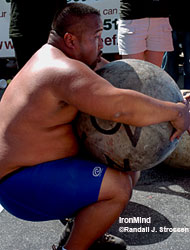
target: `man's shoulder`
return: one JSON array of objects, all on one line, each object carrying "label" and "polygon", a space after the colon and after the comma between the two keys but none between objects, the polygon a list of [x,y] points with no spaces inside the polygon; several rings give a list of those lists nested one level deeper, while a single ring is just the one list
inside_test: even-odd
[{"label": "man's shoulder", "polygon": [[31,59],[28,63],[30,64],[28,68],[30,73],[37,79],[41,86],[45,83],[46,87],[48,84],[54,86],[58,89],[58,85],[66,85],[73,84],[87,78],[87,77],[92,79],[94,75],[96,75],[94,71],[89,68],[88,66],[78,60],[70,58],[61,51],[48,45],[44,45]]},{"label": "man's shoulder", "polygon": [[[32,64],[33,62],[33,66],[37,69],[41,69],[46,70],[51,72],[60,71],[60,73],[75,72],[76,72],[82,68],[87,68],[87,66],[83,63],[77,60],[73,59],[69,57],[63,52],[57,48],[50,46],[46,44],[43,46],[34,54]],[[37,65],[36,67],[34,66]]]}]

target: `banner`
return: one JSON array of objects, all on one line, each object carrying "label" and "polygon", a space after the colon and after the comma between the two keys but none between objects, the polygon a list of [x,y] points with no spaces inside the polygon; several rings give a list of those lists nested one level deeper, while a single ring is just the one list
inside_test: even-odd
[{"label": "banner", "polygon": [[15,57],[13,45],[11,39],[9,39],[9,31],[10,13],[10,0],[1,0],[0,3],[0,57]]},{"label": "banner", "polygon": [[[120,0],[67,0],[68,3],[75,2],[87,4],[92,6],[96,8],[100,11],[102,18],[104,30],[103,31],[102,37],[104,46],[103,51],[105,53],[116,53],[118,52],[117,35],[118,28],[119,10]],[[0,3],[0,57],[7,57],[7,58],[15,56],[14,51],[13,45],[11,39],[9,39],[9,33],[10,11],[10,0],[1,0]]]}]

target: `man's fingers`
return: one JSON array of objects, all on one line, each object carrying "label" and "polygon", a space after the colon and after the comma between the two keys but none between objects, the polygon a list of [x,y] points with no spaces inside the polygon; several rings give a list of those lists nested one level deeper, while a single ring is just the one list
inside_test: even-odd
[{"label": "man's fingers", "polygon": [[[170,139],[171,143],[172,141],[173,143],[174,139],[178,139],[178,141],[183,133],[181,131],[177,130],[172,134],[172,135]],[[190,131],[189,130],[189,132],[190,132]]]},{"label": "man's fingers", "polygon": [[186,99],[185,97],[183,103],[187,106],[189,106],[190,102],[190,96]]},{"label": "man's fingers", "polygon": [[190,94],[186,95],[185,98],[184,96],[185,100],[190,101]]},{"label": "man's fingers", "polygon": [[185,90],[181,90],[182,94],[184,99],[190,99],[190,90],[186,90],[185,88]]}]

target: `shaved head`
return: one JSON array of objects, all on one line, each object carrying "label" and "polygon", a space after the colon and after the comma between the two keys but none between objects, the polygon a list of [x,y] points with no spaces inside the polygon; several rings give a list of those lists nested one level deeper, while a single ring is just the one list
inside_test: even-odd
[{"label": "shaved head", "polygon": [[58,35],[63,37],[67,32],[73,33],[78,35],[85,30],[88,26],[88,25],[85,21],[85,17],[87,17],[91,15],[95,15],[100,17],[100,12],[96,9],[92,7],[85,4],[77,3],[73,3],[69,4],[63,9],[57,12],[57,13],[54,18],[52,25],[52,30],[54,30]]}]

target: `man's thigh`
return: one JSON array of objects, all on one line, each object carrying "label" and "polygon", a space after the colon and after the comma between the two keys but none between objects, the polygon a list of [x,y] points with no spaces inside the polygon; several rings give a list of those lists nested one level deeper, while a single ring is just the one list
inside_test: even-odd
[{"label": "man's thigh", "polygon": [[0,203],[11,213],[17,217],[27,220],[36,221],[40,221],[56,219],[63,219],[70,216],[75,216],[78,211],[84,207],[98,201],[100,189],[105,172],[107,168],[105,165],[75,157],[71,157],[41,164],[31,167],[27,167],[13,174],[0,183]]}]

